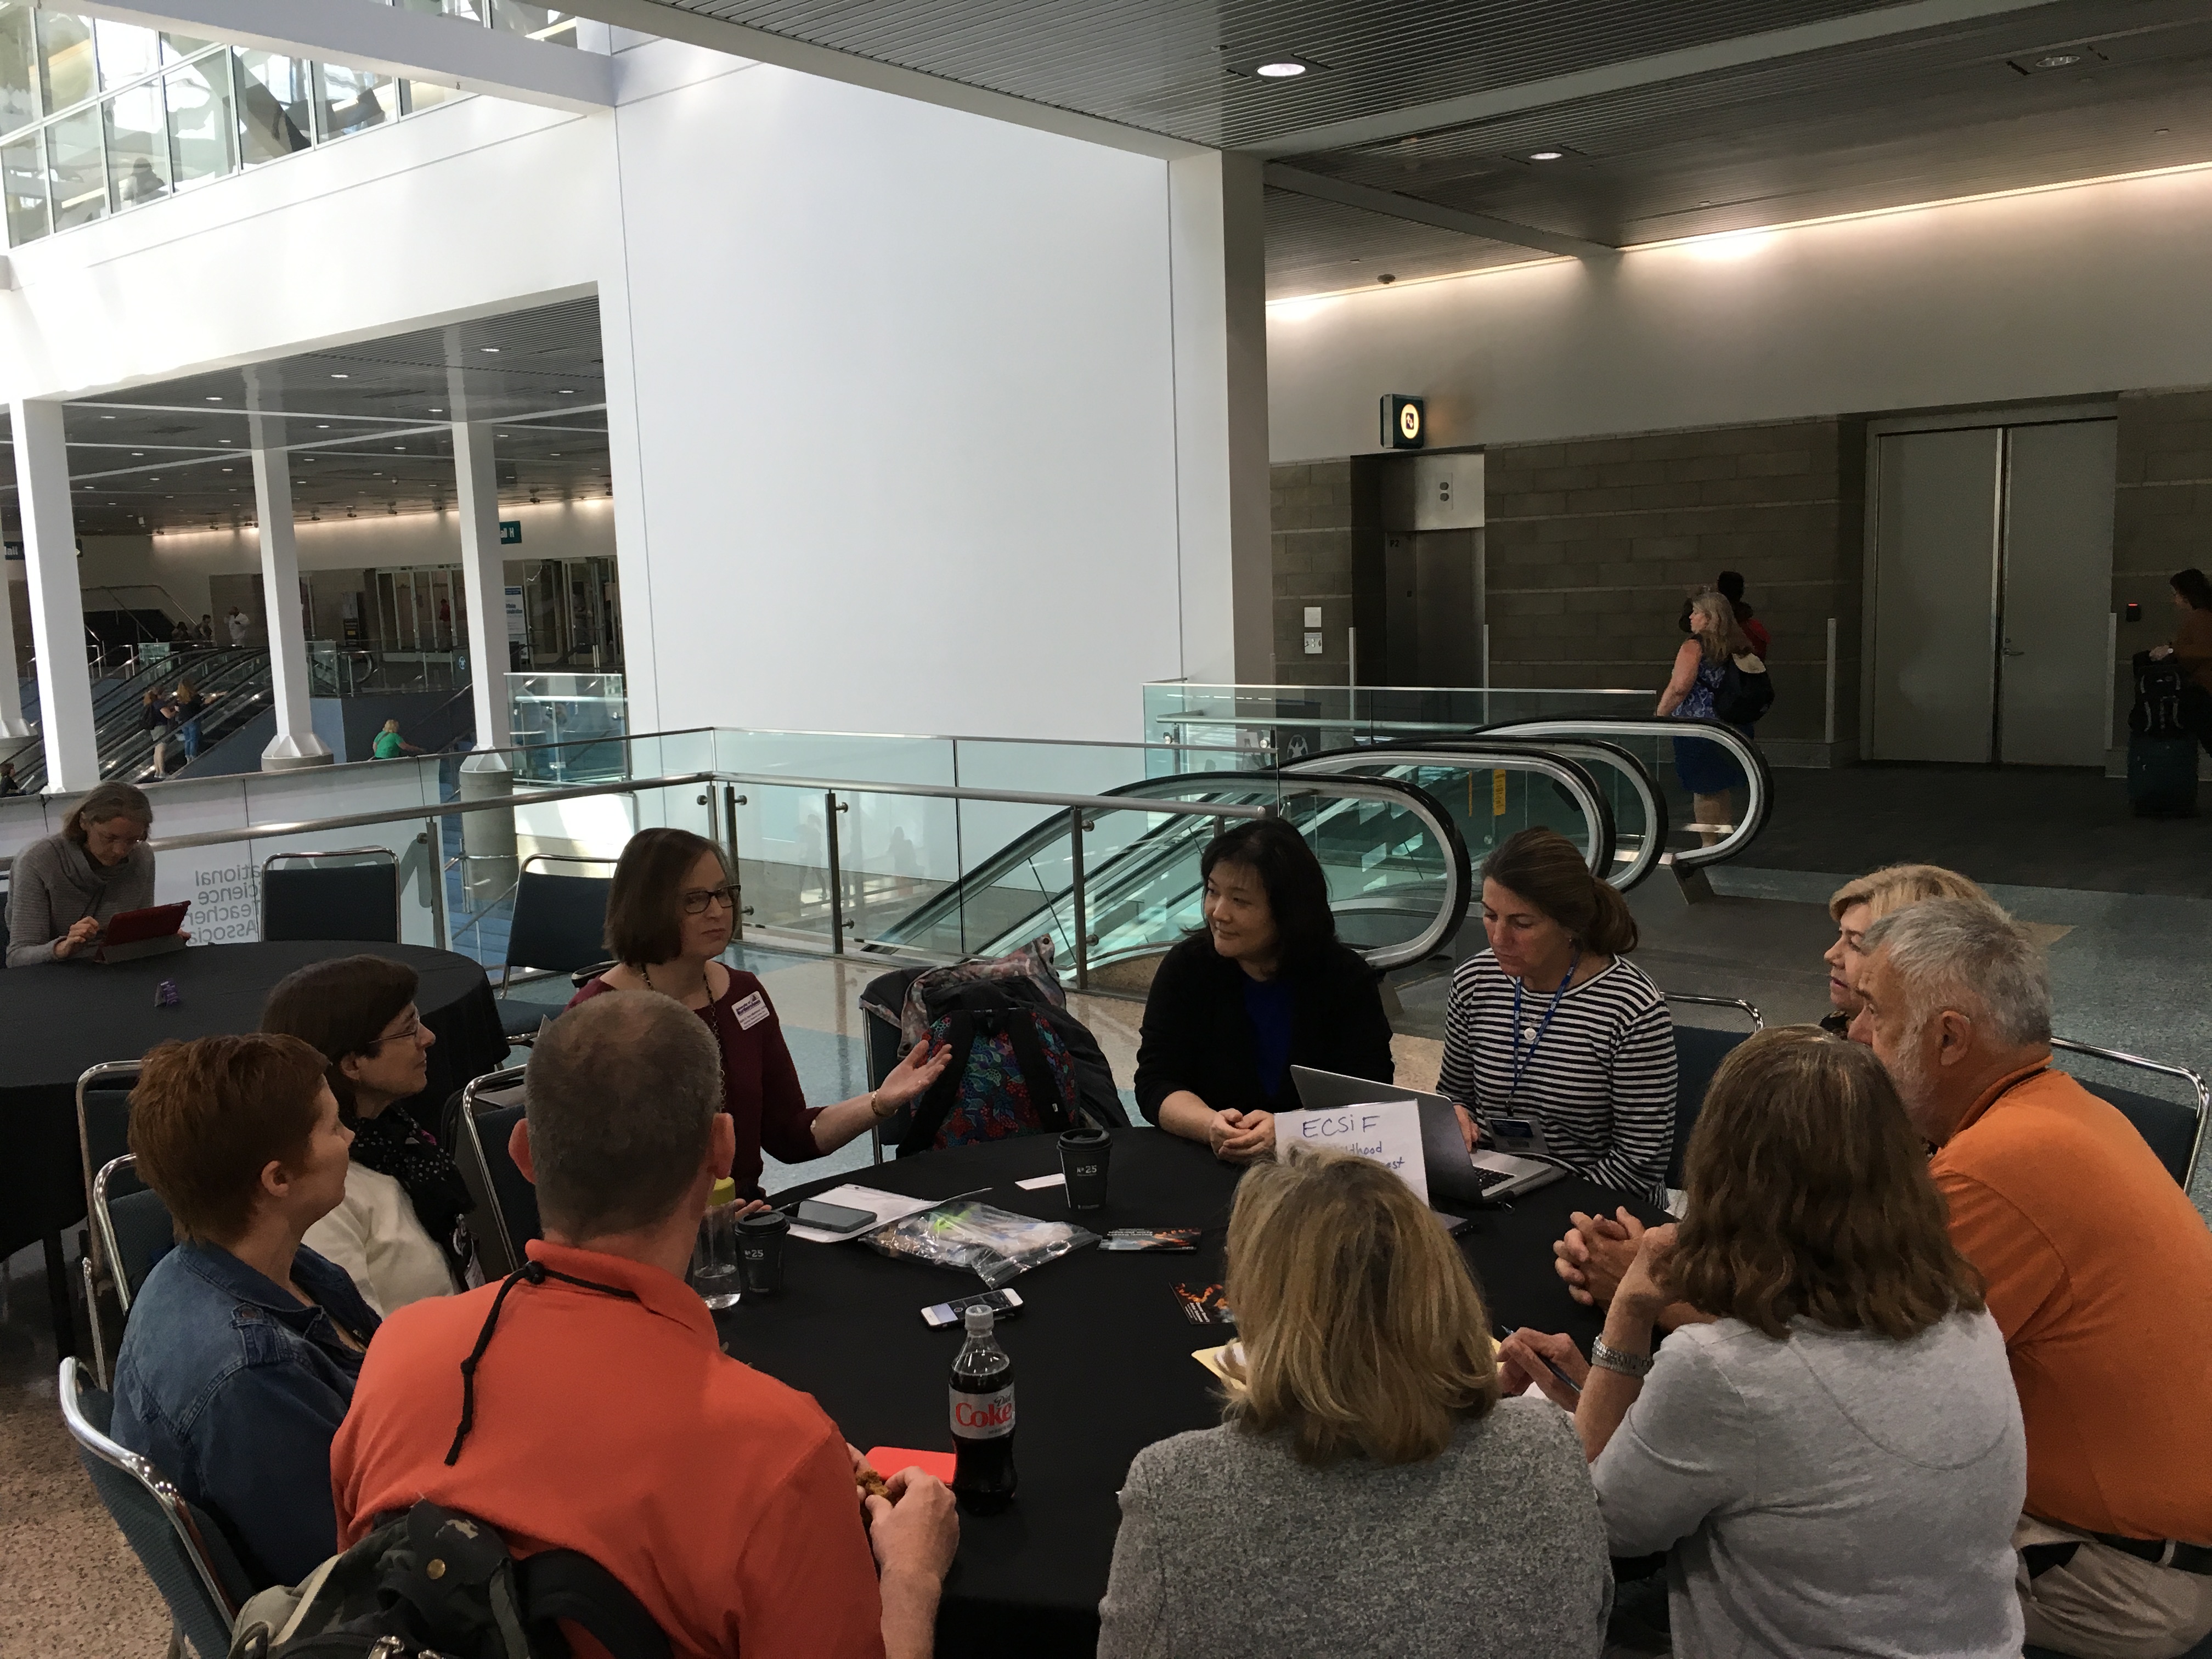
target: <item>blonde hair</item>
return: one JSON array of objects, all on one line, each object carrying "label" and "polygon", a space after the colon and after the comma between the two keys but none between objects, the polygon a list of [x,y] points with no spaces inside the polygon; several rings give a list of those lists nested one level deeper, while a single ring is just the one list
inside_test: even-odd
[{"label": "blonde hair", "polygon": [[1692,630],[1707,662],[1718,664],[1752,649],[1749,640],[1736,618],[1732,601],[1716,588],[1702,589],[1692,600]]},{"label": "blonde hair", "polygon": [[1251,1432],[1287,1432],[1300,1462],[1317,1465],[1358,1453],[1384,1465],[1425,1462],[1446,1449],[1461,1419],[1482,1417],[1500,1398],[1497,1362],[1484,1302],[1455,1244],[1401,1180],[1382,1164],[1346,1152],[1293,1147],[1281,1162],[1255,1164],[1241,1181],[1229,1225],[1225,1295],[1237,1316],[1243,1358],[1227,1367],[1238,1384],[1224,1408],[1225,1419]]},{"label": "blonde hair", "polygon": [[1948,869],[1927,864],[1900,864],[1884,866],[1846,884],[1832,895],[1828,906],[1832,919],[1839,922],[1848,910],[1862,902],[1869,908],[1869,924],[1907,906],[1936,899],[1959,899],[1997,908],[1984,890],[1971,879]]}]

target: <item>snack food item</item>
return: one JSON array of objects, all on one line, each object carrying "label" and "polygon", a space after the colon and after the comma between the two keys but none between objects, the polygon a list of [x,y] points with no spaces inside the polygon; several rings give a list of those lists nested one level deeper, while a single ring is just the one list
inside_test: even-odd
[{"label": "snack food item", "polygon": [[855,1481],[864,1496],[881,1498],[889,1500],[890,1496],[887,1482],[882,1475],[872,1468],[862,1466],[855,1470]]}]

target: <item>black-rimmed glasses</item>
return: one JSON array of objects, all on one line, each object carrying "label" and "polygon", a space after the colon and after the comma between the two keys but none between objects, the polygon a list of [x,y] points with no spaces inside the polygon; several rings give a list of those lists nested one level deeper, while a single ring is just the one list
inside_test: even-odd
[{"label": "black-rimmed glasses", "polygon": [[710,889],[690,890],[683,893],[681,901],[684,913],[688,915],[704,915],[712,904],[717,903],[733,909],[735,905],[735,887],[731,883]]}]

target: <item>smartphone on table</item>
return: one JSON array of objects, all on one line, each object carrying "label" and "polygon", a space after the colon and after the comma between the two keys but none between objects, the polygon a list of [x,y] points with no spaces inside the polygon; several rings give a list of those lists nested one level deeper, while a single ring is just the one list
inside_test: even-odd
[{"label": "smartphone on table", "polygon": [[1019,1294],[1009,1288],[965,1296],[921,1310],[924,1322],[934,1329],[963,1323],[967,1309],[980,1306],[990,1309],[1000,1322],[1018,1317],[1022,1302]]},{"label": "smartphone on table", "polygon": [[832,1234],[848,1234],[877,1224],[877,1216],[871,1211],[809,1200],[799,1201],[793,1212],[794,1220],[799,1224]]}]

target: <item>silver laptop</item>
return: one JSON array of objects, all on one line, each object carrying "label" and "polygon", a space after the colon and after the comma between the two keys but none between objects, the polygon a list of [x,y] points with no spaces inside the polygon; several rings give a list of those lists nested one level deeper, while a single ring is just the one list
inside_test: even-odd
[{"label": "silver laptop", "polygon": [[[1566,1172],[1555,1164],[1486,1149],[1468,1154],[1452,1101],[1442,1096],[1305,1066],[1291,1066],[1290,1073],[1302,1104],[1313,1110],[1412,1098],[1419,1106],[1427,1181],[1434,1192],[1464,1203],[1504,1203],[1561,1179]],[[1542,1148],[1541,1124],[1522,1114],[1515,1121],[1530,1133],[1515,1137],[1517,1143]]]}]

